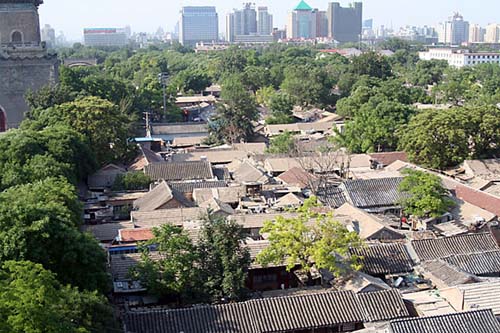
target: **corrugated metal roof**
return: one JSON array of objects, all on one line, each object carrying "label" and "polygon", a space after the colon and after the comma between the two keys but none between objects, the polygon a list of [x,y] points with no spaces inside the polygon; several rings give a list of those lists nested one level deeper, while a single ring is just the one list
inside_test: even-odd
[{"label": "corrugated metal roof", "polygon": [[400,200],[403,199],[403,195],[399,190],[399,186],[404,178],[401,177],[396,177],[392,178],[369,179],[365,180],[349,180],[344,182],[341,186],[341,188],[345,189],[345,193],[349,200],[355,206],[359,208],[381,207],[390,206],[397,206]]},{"label": "corrugated metal roof", "polygon": [[457,286],[457,287],[463,294],[463,299],[465,303],[465,309],[491,309],[496,316],[500,316],[500,282],[487,282],[483,283],[476,283]]}]

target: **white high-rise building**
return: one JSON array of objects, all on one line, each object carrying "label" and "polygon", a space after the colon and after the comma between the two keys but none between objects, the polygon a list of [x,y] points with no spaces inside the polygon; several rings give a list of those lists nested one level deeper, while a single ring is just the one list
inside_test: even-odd
[{"label": "white high-rise building", "polygon": [[490,43],[498,43],[500,40],[500,25],[496,24],[491,24],[486,27],[486,31],[484,39],[485,42]]},{"label": "white high-rise building", "polygon": [[257,12],[253,3],[245,3],[242,9],[234,9],[232,13],[227,14],[226,19],[226,41],[233,43],[259,43],[271,42],[274,40],[269,36],[272,36],[273,28],[273,16],[268,11],[268,7],[258,7]]},{"label": "white high-rise building", "polygon": [[470,26],[469,31],[469,43],[479,43],[484,41],[485,33],[484,29],[479,25],[478,24],[474,24]]},{"label": "white high-rise building", "polygon": [[448,21],[441,23],[438,29],[439,43],[455,45],[460,45],[463,43],[468,42],[469,36],[469,22],[464,20],[463,16],[456,12],[453,17],[450,17]]}]

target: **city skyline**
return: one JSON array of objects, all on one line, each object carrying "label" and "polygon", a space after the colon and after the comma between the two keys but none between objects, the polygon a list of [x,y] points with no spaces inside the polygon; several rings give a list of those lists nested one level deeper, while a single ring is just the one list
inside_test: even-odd
[{"label": "city skyline", "polygon": [[[181,6],[197,5],[203,5],[216,6],[219,17],[219,31],[225,31],[225,15],[234,9],[241,7],[243,1],[201,0],[184,0],[175,4],[153,0],[143,0],[140,7],[130,0],[110,0],[104,1],[88,0],[84,3],[59,0],[46,0],[44,5],[40,8],[42,24],[50,24],[58,32],[62,30],[70,41],[82,40],[84,27],[121,27],[129,24],[134,32],[153,32],[160,26],[170,32],[177,23]],[[454,1],[437,1],[424,0],[417,3],[413,1],[375,0],[365,0],[363,2],[364,10],[363,19],[373,18],[375,26],[383,25],[396,28],[407,25],[427,25],[436,26],[458,10],[471,24],[478,24],[485,26],[490,23],[497,23],[496,13],[500,8],[500,3],[492,0],[487,0],[481,8],[489,7],[488,11],[479,9],[474,3],[466,0]],[[269,0],[255,2],[259,6],[269,6],[269,12],[274,15],[274,27],[284,28],[288,13],[298,4],[298,0]],[[333,1],[311,0],[308,3],[311,7],[326,10],[328,3]],[[351,1],[338,1],[345,7]],[[429,12],[429,6],[434,9]]]}]

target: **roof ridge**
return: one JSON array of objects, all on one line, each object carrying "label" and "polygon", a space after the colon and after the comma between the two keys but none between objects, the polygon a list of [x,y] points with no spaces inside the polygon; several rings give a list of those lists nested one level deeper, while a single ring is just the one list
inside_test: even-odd
[{"label": "roof ridge", "polygon": [[494,315],[492,309],[476,309],[474,310],[457,312],[453,313],[449,313],[431,316],[421,317],[414,317],[404,318],[392,320],[389,322],[394,323],[401,322],[426,320],[438,318],[448,317],[452,317],[474,313],[482,313],[491,312],[492,315]]}]

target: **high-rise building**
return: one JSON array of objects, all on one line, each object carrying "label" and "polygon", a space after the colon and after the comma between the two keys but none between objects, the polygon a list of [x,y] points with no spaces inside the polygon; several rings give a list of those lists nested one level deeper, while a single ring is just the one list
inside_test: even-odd
[{"label": "high-rise building", "polygon": [[464,20],[463,16],[456,12],[449,20],[444,22],[440,24],[438,29],[439,43],[455,45],[460,45],[463,43],[468,42],[469,36],[469,22]]},{"label": "high-rise building", "polygon": [[127,45],[129,41],[125,28],[85,28],[83,33],[84,35],[84,43],[86,46],[99,47],[122,47]]},{"label": "high-rise building", "polygon": [[316,20],[317,16],[315,11],[303,0],[292,10],[289,15],[288,19],[287,30],[287,39],[311,39],[316,38],[317,26]]},{"label": "high-rise building", "polygon": [[328,37],[328,21],[327,12],[325,11],[321,11],[317,9],[313,9],[316,15],[316,37]]},{"label": "high-rise building", "polygon": [[362,32],[362,9],[363,7],[361,2],[356,2],[348,7],[341,7],[340,3],[334,2],[329,4],[328,9],[329,31],[329,37],[341,43],[348,42],[356,42],[360,40]]},{"label": "high-rise building", "polygon": [[469,40],[468,38],[469,43],[477,43],[484,42],[485,34],[485,30],[481,26],[477,24],[474,24],[469,27]]},{"label": "high-rise building", "polygon": [[56,38],[55,29],[52,28],[49,24],[45,24],[43,28],[41,30],[41,40],[46,43],[47,47],[51,48],[55,47],[56,43]]},{"label": "high-rise building", "polygon": [[218,20],[218,15],[214,6],[188,6],[182,8],[179,21],[179,40],[182,45],[194,45],[199,42],[208,43],[214,42],[218,40],[219,27]]},{"label": "high-rise building", "polygon": [[226,19],[226,40],[229,42],[254,43],[265,42],[273,42],[272,35],[273,16],[268,11],[268,7],[258,7],[257,12],[253,3],[245,3],[242,9],[236,9],[231,13],[227,14]]},{"label": "high-rise building", "polygon": [[500,40],[500,25],[496,24],[489,24],[486,28],[484,39],[484,42],[491,43],[498,43]]},{"label": "high-rise building", "polygon": [[0,0],[0,133],[11,127],[16,127],[23,120],[25,113],[29,110],[24,97],[27,91],[35,91],[47,85],[57,83],[59,62],[57,56],[48,52],[45,44],[41,42],[41,35],[38,9],[44,0]]},{"label": "high-rise building", "polygon": [[258,7],[258,15],[257,30],[257,34],[260,35],[268,35],[266,36],[272,35],[273,29],[273,15],[269,14],[268,9],[267,7]]}]

